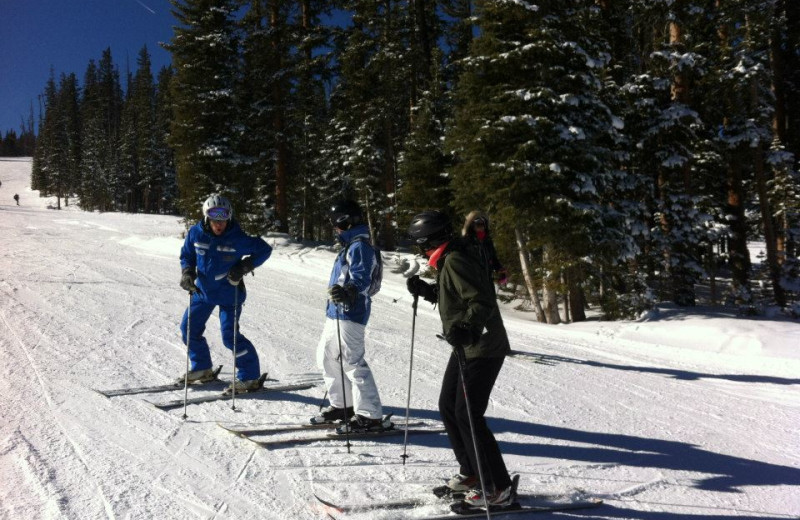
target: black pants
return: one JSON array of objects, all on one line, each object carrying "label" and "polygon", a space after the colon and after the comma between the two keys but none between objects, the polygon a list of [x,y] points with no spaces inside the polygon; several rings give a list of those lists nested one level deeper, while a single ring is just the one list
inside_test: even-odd
[{"label": "black pants", "polygon": [[[488,489],[504,489],[510,485],[511,481],[498,445],[484,418],[492,389],[504,362],[504,357],[497,358],[474,358],[466,361],[465,376],[468,396],[475,428],[475,436],[481,457],[481,467]],[[452,354],[446,368],[439,398],[439,410],[453,450],[460,465],[460,474],[478,477],[478,468],[473,445],[465,398],[460,377],[457,356]]]}]

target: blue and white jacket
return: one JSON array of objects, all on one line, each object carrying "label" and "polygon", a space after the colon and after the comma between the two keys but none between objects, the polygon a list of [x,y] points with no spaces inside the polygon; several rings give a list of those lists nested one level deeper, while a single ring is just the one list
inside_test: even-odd
[{"label": "blue and white jacket", "polygon": [[[336,258],[329,281],[328,288],[338,284],[342,286],[352,284],[357,288],[358,294],[355,303],[349,307],[339,306],[338,319],[347,320],[366,325],[369,318],[371,306],[371,299],[368,293],[371,283],[372,271],[377,267],[374,247],[369,244],[369,230],[367,226],[362,224],[341,233],[338,237],[339,242],[348,249],[342,250]],[[327,304],[326,317],[333,319],[337,319],[337,306],[330,299]]]},{"label": "blue and white jacket", "polygon": [[[246,256],[250,256],[254,267],[258,267],[270,257],[272,249],[262,238],[250,236],[243,231],[235,220],[230,220],[224,233],[217,237],[210,229],[206,229],[203,222],[199,222],[190,228],[180,254],[181,268],[196,267],[197,271],[196,284],[199,290],[196,297],[210,304],[230,306],[235,304],[235,287],[227,279],[227,274],[232,266]],[[241,289],[238,298],[240,304],[244,302],[247,293]],[[245,287],[242,282],[240,288]]]}]

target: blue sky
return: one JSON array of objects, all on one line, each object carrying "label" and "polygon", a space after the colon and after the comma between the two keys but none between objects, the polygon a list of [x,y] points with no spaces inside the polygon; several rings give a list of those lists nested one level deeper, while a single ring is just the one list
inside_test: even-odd
[{"label": "blue sky", "polygon": [[168,0],[0,0],[0,134],[4,135],[9,130],[20,131],[21,117],[27,119],[32,101],[38,118],[38,95],[42,94],[52,66],[57,80],[61,73],[75,73],[81,84],[90,59],[99,60],[104,49],[110,47],[114,62],[124,76],[127,62],[132,72],[136,70],[136,60],[141,47],[146,45],[153,61],[153,73],[170,62],[170,54],[159,46],[159,42],[168,42],[172,35],[172,27],[176,22],[170,11],[171,6]]}]

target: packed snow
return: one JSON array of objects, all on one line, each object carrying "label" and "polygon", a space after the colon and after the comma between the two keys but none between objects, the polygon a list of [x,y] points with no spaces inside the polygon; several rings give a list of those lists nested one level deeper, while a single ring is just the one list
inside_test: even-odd
[{"label": "packed snow", "polygon": [[[185,227],[180,217],[82,212],[72,205],[54,211],[55,201],[30,190],[30,160],[0,160],[0,351],[0,517],[11,519],[319,519],[323,518],[410,519],[446,511],[446,504],[431,503],[421,508],[345,515],[320,506],[313,494],[338,503],[359,503],[428,495],[428,489],[458,471],[444,434],[409,437],[407,464],[402,465],[403,436],[353,441],[350,454],[341,440],[266,449],[223,430],[216,424],[266,427],[304,422],[319,409],[324,388],[238,398],[235,411],[224,401],[189,406],[186,420],[181,409],[165,412],[147,402],[183,397],[183,391],[106,398],[93,390],[163,384],[183,373],[186,357],[177,327],[188,297],[180,288],[178,255]],[[521,476],[520,493],[583,494],[603,499],[603,507],[589,511],[538,515],[543,518],[683,520],[798,518],[800,511],[800,327],[796,321],[741,318],[717,309],[661,308],[636,321],[543,325],[509,305],[502,310],[515,356],[506,360],[487,412],[511,471]],[[323,326],[326,283],[336,250],[329,244],[303,244],[276,233],[266,236],[274,255],[247,280],[248,299],[239,325],[258,348],[263,369],[283,383],[316,375],[315,350]],[[385,276],[367,331],[367,358],[375,374],[386,413],[393,413],[399,428],[404,424],[412,333],[412,311],[403,276],[416,264],[412,254],[384,252]],[[416,323],[410,417],[439,426],[436,406],[440,381],[450,350],[436,335],[441,330],[436,309],[421,303]],[[222,346],[215,315],[205,331],[224,380],[232,375],[231,353]],[[190,389],[190,395],[204,395],[212,390]]]}]

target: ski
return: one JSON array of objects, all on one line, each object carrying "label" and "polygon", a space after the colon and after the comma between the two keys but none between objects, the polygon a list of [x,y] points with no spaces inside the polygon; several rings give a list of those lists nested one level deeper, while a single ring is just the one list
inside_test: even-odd
[{"label": "ski", "polygon": [[[346,440],[345,434],[333,433],[318,435],[303,437],[296,437],[280,439],[258,440],[250,436],[242,436],[246,439],[260,446],[268,449],[282,445],[293,445],[308,444],[316,442],[336,440]],[[348,435],[350,440],[359,439],[366,439],[400,435],[405,435],[405,429],[391,429],[374,432],[352,432]],[[415,429],[408,429],[408,435],[436,434],[445,433],[445,428],[425,429]]]},{"label": "ski", "polygon": [[[236,394],[237,399],[247,399],[255,395],[270,392],[282,392],[302,390],[314,387],[317,383],[298,383],[296,384],[275,385],[265,386],[258,389]],[[186,404],[199,404],[223,400],[231,400],[233,395],[225,393],[215,393],[210,395],[190,398],[186,400]],[[166,410],[184,406],[184,399],[177,399],[159,403],[149,402],[160,409]]]},{"label": "ski", "polygon": [[[217,425],[229,432],[242,437],[267,435],[281,433],[285,433],[309,430],[318,430],[333,429],[339,426],[342,422],[338,422],[314,424],[299,424],[277,425],[270,427],[239,428],[218,423]],[[425,424],[422,422],[418,421],[409,423],[410,426],[420,426]],[[393,414],[389,414],[383,417],[385,421],[390,418]]]},{"label": "ski", "polygon": [[276,427],[252,428],[247,429],[228,426],[217,422],[218,426],[229,432],[242,437],[291,432],[307,430],[332,429],[339,425],[336,423],[310,424],[302,424],[280,425]]},{"label": "ski", "polygon": [[525,352],[523,351],[511,350],[507,355],[508,358],[523,360],[539,364],[549,365],[551,366],[556,364],[555,362],[542,355]]},{"label": "ski", "polygon": [[[432,501],[423,498],[407,500],[376,502],[365,504],[356,504],[340,505],[323,499],[315,494],[315,498],[324,505],[340,513],[363,513],[375,510],[411,509],[421,507],[440,505],[442,501]],[[493,510],[491,516],[501,518],[506,515],[526,513],[530,514],[561,511],[595,508],[603,504],[602,500],[579,500],[568,502],[548,502],[539,504],[520,506],[503,510]],[[462,518],[486,518],[486,511],[481,508],[461,509],[461,512],[453,512],[418,518],[415,520],[432,520]],[[522,496],[521,499],[528,499],[535,498],[535,496]],[[454,504],[460,505],[461,501]]]},{"label": "ski", "polygon": [[[603,503],[602,500],[584,500],[560,503],[551,503],[536,505],[519,506],[518,508],[511,508],[499,510],[494,510],[490,513],[492,518],[505,518],[506,516],[518,514],[526,514],[530,515],[535,514],[562,511],[588,509],[600,507]],[[485,510],[481,508],[470,508],[457,511],[452,511],[449,513],[418,518],[417,520],[445,520],[457,518],[485,518],[487,514]],[[460,505],[460,502],[453,505]]]},{"label": "ski", "polygon": [[[451,502],[455,498],[463,498],[466,492],[455,492],[447,495],[437,494],[434,487],[434,492],[429,495],[422,495],[406,499],[381,501],[365,503],[337,504],[322,498],[315,494],[315,498],[324,505],[341,513],[363,513],[373,510],[411,509],[421,507],[442,505],[448,503],[453,507],[459,507],[463,502]],[[597,500],[586,496],[585,492],[577,491],[572,493],[548,493],[522,494],[517,497],[516,507],[547,507],[577,504]],[[513,475],[512,480],[512,485],[515,489],[519,484],[519,475]],[[485,515],[484,510],[472,508],[468,513],[479,512]],[[505,512],[497,511],[494,514],[502,514]],[[446,514],[447,519],[455,516]]]},{"label": "ski", "polygon": [[[131,395],[146,393],[156,393],[183,389],[185,385],[184,381],[160,385],[129,388],[124,388],[105,390],[101,390],[93,389],[98,393],[106,397],[111,397]],[[216,379],[222,368],[221,364],[214,372],[215,379],[202,383],[190,383],[189,388],[195,388],[213,386],[223,383],[220,379]]]},{"label": "ski", "polygon": [[392,501],[371,502],[364,504],[336,504],[326,500],[314,494],[315,498],[324,505],[343,513],[361,513],[373,510],[381,510],[404,509],[437,504],[441,501],[431,502],[422,498]]},{"label": "ski", "polygon": [[[323,499],[317,495],[314,495],[317,500],[323,504],[336,510],[343,513],[363,513],[372,510],[383,510],[406,509],[447,504],[452,498],[456,498],[460,495],[456,494],[448,497],[437,497],[432,495],[426,497],[420,496],[413,498],[401,500],[392,500],[367,503],[339,504]],[[538,501],[542,501],[563,503],[567,500],[573,500],[572,495],[562,494],[523,494],[517,498],[525,503],[532,503]],[[459,494],[463,497],[464,493]]]}]

